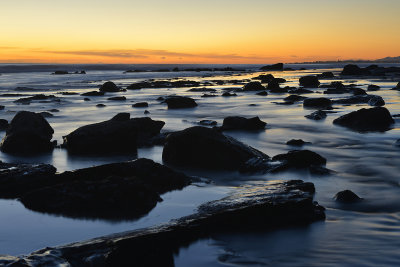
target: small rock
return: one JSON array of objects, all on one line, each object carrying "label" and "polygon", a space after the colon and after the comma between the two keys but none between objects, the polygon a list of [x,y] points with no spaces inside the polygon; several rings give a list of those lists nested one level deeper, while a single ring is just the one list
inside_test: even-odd
[{"label": "small rock", "polygon": [[164,100],[164,102],[168,104],[168,109],[175,109],[188,108],[192,108],[197,106],[197,103],[193,99],[189,97],[179,96],[171,96]]},{"label": "small rock", "polygon": [[260,130],[264,130],[267,123],[264,122],[260,120],[258,116],[256,117],[250,118],[248,119],[243,117],[237,116],[229,116],[231,117],[227,117],[223,120],[223,124],[221,128],[222,131],[231,130],[246,130],[251,131]]},{"label": "small rock", "polygon": [[198,123],[201,125],[206,126],[213,126],[217,125],[217,122],[213,120],[202,120]]},{"label": "small rock", "polygon": [[301,139],[292,139],[286,142],[288,143],[285,144],[292,146],[300,146],[300,147],[306,144],[308,144],[311,142],[306,142]]},{"label": "small rock", "polygon": [[380,86],[375,85],[371,84],[370,86],[369,84],[367,90],[370,91],[376,91],[380,90]]},{"label": "small rock", "polygon": [[141,107],[148,107],[149,106],[147,102],[139,102],[134,104],[133,103],[132,107],[138,107],[136,108]]},{"label": "small rock", "polygon": [[224,97],[238,96],[237,95],[236,93],[235,93],[225,92],[221,95]]},{"label": "small rock", "polygon": [[144,114],[150,114],[150,113],[147,109],[146,111],[145,109]]},{"label": "small rock", "polygon": [[334,198],[337,202],[350,203],[358,202],[359,201],[363,199],[361,198],[355,194],[355,193],[350,190],[345,190],[337,193]]},{"label": "small rock", "polygon": [[109,81],[105,82],[100,88],[99,91],[102,92],[119,92],[120,90],[113,82]]},{"label": "small rock", "polygon": [[331,78],[334,78],[334,74],[331,72],[323,72],[323,73],[316,76],[319,78],[327,79]]},{"label": "small rock", "polygon": [[89,92],[87,92],[80,95],[82,96],[104,96],[105,93],[100,91],[91,91]]},{"label": "small rock", "polygon": [[111,97],[106,100],[117,101],[126,101],[126,97],[124,96],[119,96],[115,97]]},{"label": "small rock", "polygon": [[320,83],[317,76],[304,76],[299,79],[299,81],[300,85],[306,87],[317,88],[320,84]]},{"label": "small rock", "polygon": [[261,91],[265,90],[265,87],[259,82],[250,82],[245,85],[244,86],[242,90],[245,91]]},{"label": "small rock", "polygon": [[332,102],[330,99],[320,97],[322,98],[310,98],[304,99],[303,103],[303,107],[311,108],[324,109],[331,109],[332,107]]},{"label": "small rock", "polygon": [[267,70],[270,70],[283,71],[284,67],[284,64],[282,63],[276,63],[278,64],[268,65],[264,66],[259,69],[265,71]]},{"label": "small rock", "polygon": [[263,91],[256,93],[256,95],[265,96],[269,95],[268,94],[268,92],[266,91]]},{"label": "small rock", "polygon": [[317,111],[316,111],[310,114],[305,116],[306,118],[314,120],[321,120],[326,118],[327,117],[327,113],[325,111],[319,110]]},{"label": "small rock", "polygon": [[98,104],[97,103],[96,107],[101,108],[106,107],[106,105],[104,104],[100,104],[102,103]]}]

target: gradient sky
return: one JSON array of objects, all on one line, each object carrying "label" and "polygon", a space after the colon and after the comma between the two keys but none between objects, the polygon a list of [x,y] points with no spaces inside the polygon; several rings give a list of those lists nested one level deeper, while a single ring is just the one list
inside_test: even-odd
[{"label": "gradient sky", "polygon": [[262,63],[349,59],[374,59],[389,56],[400,56],[400,0],[394,0],[204,0],[200,1],[188,0],[69,0],[65,1],[49,0],[12,0],[0,2],[0,62],[88,63]]}]

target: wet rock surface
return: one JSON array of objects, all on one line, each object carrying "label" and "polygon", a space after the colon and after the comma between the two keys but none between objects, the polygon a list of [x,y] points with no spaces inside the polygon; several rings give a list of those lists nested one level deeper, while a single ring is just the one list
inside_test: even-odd
[{"label": "wet rock surface", "polygon": [[67,148],[69,152],[79,154],[117,152],[135,152],[137,147],[148,141],[148,139],[159,134],[165,123],[161,121],[155,121],[147,117],[141,118],[130,118],[130,113],[119,113],[110,120],[98,123],[87,125],[79,128],[67,135],[63,137],[64,141],[63,146]]},{"label": "wet rock surface", "polygon": [[267,71],[265,70],[270,70],[283,71],[284,67],[284,64],[282,63],[278,63],[271,65],[267,65],[260,68],[260,70]]},{"label": "wet rock surface", "polygon": [[300,147],[306,144],[310,144],[310,142],[306,142],[301,139],[292,139],[288,141],[287,140],[286,144],[292,146],[298,146]]},{"label": "wet rock surface", "polygon": [[310,98],[304,99],[303,104],[303,106],[309,108],[326,109],[330,109],[332,106],[332,102],[330,99],[320,97],[322,98]]},{"label": "wet rock surface", "polygon": [[326,112],[322,110],[317,110],[319,111],[312,112],[311,114],[307,115],[304,116],[307,118],[313,120],[322,120],[326,118],[327,117],[327,113]]},{"label": "wet rock surface", "polygon": [[8,153],[36,153],[49,151],[53,149],[53,144],[51,141],[54,131],[53,129],[42,115],[37,113],[26,111],[20,111],[15,115],[7,129],[5,137],[2,140],[0,146],[1,151]]},{"label": "wet rock surface", "polygon": [[366,109],[364,108],[344,115],[334,120],[333,123],[342,126],[352,129],[352,130],[364,132],[365,131],[384,131],[389,130],[394,121],[390,113],[386,108],[382,107],[377,107],[373,108]]},{"label": "wet rock surface", "polygon": [[320,84],[320,83],[317,76],[304,76],[299,79],[299,83],[301,86],[313,88],[317,88]]},{"label": "wet rock surface", "polygon": [[159,195],[172,190],[181,189],[190,183],[191,179],[187,176],[181,173],[176,172],[167,167],[147,159],[140,159],[133,161],[109,164],[57,174],[52,179],[58,183],[46,185],[22,195],[20,201],[28,208],[32,210],[72,217],[116,219],[130,219],[139,217],[149,212],[158,202],[163,201]]},{"label": "wet rock surface", "polygon": [[170,164],[180,166],[188,166],[205,169],[218,169],[237,170],[251,158],[261,158],[265,159],[269,157],[263,153],[232,138],[224,135],[217,130],[199,126],[195,126],[181,131],[170,134],[166,139],[162,157],[164,162]]},{"label": "wet rock surface", "polygon": [[243,88],[242,87],[242,91],[262,91],[266,89],[260,82],[250,82],[246,84],[245,84]]},{"label": "wet rock surface", "polygon": [[226,117],[223,121],[223,125],[219,129],[223,131],[230,130],[242,130],[251,131],[264,130],[267,123],[263,121],[260,120],[258,116],[256,117],[250,118],[246,118],[238,116],[229,116],[231,117]]},{"label": "wet rock surface", "polygon": [[170,109],[177,109],[188,108],[192,108],[197,106],[197,104],[194,99],[190,98],[191,97],[177,96],[169,96],[171,97],[167,97],[164,101],[167,105],[169,110]]},{"label": "wet rock surface", "polygon": [[293,225],[305,225],[316,221],[325,219],[324,208],[312,201],[315,190],[313,183],[306,183],[300,180],[294,180],[285,182],[260,182],[242,187],[235,193],[227,197],[201,205],[195,214],[172,221],[166,224],[153,227],[99,238],[54,248],[46,248],[35,252],[30,255],[18,257],[2,256],[0,262],[6,266],[37,266],[47,264],[63,264],[67,266],[124,266],[134,261],[136,266],[174,266],[173,254],[180,248],[202,238],[208,238],[220,233],[229,232],[255,231],[273,229],[279,227]]},{"label": "wet rock surface", "polygon": [[108,81],[104,83],[99,89],[100,92],[118,92],[121,90],[115,85],[116,84],[110,81]]},{"label": "wet rock surface", "polygon": [[354,203],[362,200],[362,198],[361,198],[355,194],[355,193],[350,190],[345,190],[337,193],[334,198],[337,202],[348,203]]}]

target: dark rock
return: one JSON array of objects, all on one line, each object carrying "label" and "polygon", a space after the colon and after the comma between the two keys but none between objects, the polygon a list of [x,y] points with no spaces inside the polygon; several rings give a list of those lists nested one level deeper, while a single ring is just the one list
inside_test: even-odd
[{"label": "dark rock", "polygon": [[97,104],[96,107],[101,108],[106,107],[106,105],[101,103],[99,104]]},{"label": "dark rock", "polygon": [[100,88],[99,91],[102,92],[120,92],[120,90],[113,82],[109,81],[105,82]]},{"label": "dark rock", "polygon": [[268,156],[261,152],[234,139],[222,134],[217,130],[199,126],[195,126],[178,132],[172,133],[167,137],[162,156],[164,162],[175,165],[195,167],[205,169],[216,169],[237,170],[251,158],[268,158]]},{"label": "dark rock", "polygon": [[174,171],[167,167],[147,159],[137,159],[139,160],[118,163],[114,163],[57,174],[53,179],[59,182],[53,185],[49,185],[29,192],[21,197],[21,202],[28,208],[35,211],[58,214],[65,216],[90,218],[127,219],[137,218],[147,213],[156,206],[157,202],[163,201],[159,195],[172,190],[181,189],[189,184],[191,179],[185,175]]},{"label": "dark rock", "polygon": [[61,92],[62,95],[77,95],[80,93],[74,92]]},{"label": "dark rock", "polygon": [[288,143],[285,144],[292,146],[300,146],[300,147],[306,144],[308,144],[311,142],[306,142],[301,139],[292,139],[286,142]]},{"label": "dark rock", "polygon": [[353,90],[352,88],[353,94],[354,95],[356,96],[361,95],[367,95],[366,91],[360,88],[354,88]]},{"label": "dark rock", "polygon": [[320,83],[317,76],[304,76],[299,79],[299,81],[300,85],[306,87],[317,88],[320,84]]},{"label": "dark rock", "polygon": [[148,107],[149,106],[147,102],[140,102],[133,104],[132,107]]},{"label": "dark rock", "polygon": [[325,79],[334,78],[334,74],[331,72],[323,72],[323,73],[316,76],[319,78]]},{"label": "dark rock", "polygon": [[40,94],[33,96],[24,98],[20,98],[20,99],[13,101],[16,103],[24,103],[33,101],[38,100],[53,100],[58,99],[53,95],[49,95]]},{"label": "dark rock", "polygon": [[278,167],[275,171],[284,169],[295,168],[308,168],[312,166],[321,166],[326,164],[326,159],[318,154],[314,152],[307,150],[292,150],[285,154],[281,154],[277,155],[272,158],[273,161],[280,161],[284,163]]},{"label": "dark rock", "polygon": [[52,74],[58,75],[62,75],[69,74],[69,72],[67,71],[56,71]]},{"label": "dark rock", "polygon": [[314,112],[313,112],[310,114],[305,116],[306,118],[314,120],[321,120],[326,118],[327,117],[327,113],[325,111],[319,110]]},{"label": "dark rock", "polygon": [[213,120],[202,120],[198,123],[201,125],[206,126],[213,126],[217,125],[217,122]]},{"label": "dark rock", "polygon": [[334,120],[333,123],[342,126],[347,127],[353,130],[364,132],[365,131],[384,131],[389,130],[394,121],[390,113],[386,108],[382,107],[374,107],[376,108],[365,109],[361,109],[342,116]]},{"label": "dark rock", "polygon": [[376,91],[380,90],[380,86],[375,85],[371,84],[370,86],[369,84],[367,90],[370,91]]},{"label": "dark rock", "polygon": [[0,161],[0,198],[16,198],[21,196],[31,191],[47,185],[51,184],[55,181],[53,177],[56,172],[56,168],[51,165],[45,164],[25,164],[5,163]]},{"label": "dark rock", "polygon": [[346,203],[352,203],[357,202],[363,199],[359,197],[355,194],[355,193],[349,190],[345,190],[337,193],[334,198],[336,201]]},{"label": "dark rock", "polygon": [[382,97],[374,95],[355,95],[357,96],[352,96],[347,98],[341,99],[337,99],[332,102],[335,104],[368,104],[372,105],[379,106],[385,105],[385,102]]},{"label": "dark rock", "polygon": [[188,108],[192,108],[197,106],[197,103],[193,99],[189,97],[179,96],[171,96],[166,98],[164,102],[167,103],[168,107],[168,109],[175,109]]},{"label": "dark rock", "polygon": [[4,119],[0,119],[0,131],[3,131],[7,129],[9,125],[8,121]]},{"label": "dark rock", "polygon": [[150,113],[147,109],[146,111],[145,109],[144,114],[150,114]]},{"label": "dark rock", "polygon": [[385,102],[382,97],[378,96],[373,96],[369,99],[368,104],[371,106],[384,106],[385,104]]},{"label": "dark rock", "polygon": [[126,101],[126,97],[124,96],[115,96],[117,97],[113,97],[107,98],[107,100],[116,101]]},{"label": "dark rock", "polygon": [[4,110],[5,108],[5,106],[4,105],[0,105],[0,110]]},{"label": "dark rock", "polygon": [[365,75],[370,74],[370,71],[366,69],[363,69],[357,66],[358,65],[351,64],[347,64],[343,69],[341,73],[341,75]]},{"label": "dark rock", "polygon": [[87,101],[91,101],[91,99],[89,98],[85,98],[82,100]]},{"label": "dark rock", "polygon": [[263,74],[256,77],[251,78],[254,80],[261,80],[261,83],[267,83],[274,79],[274,76],[271,74]]},{"label": "dark rock", "polygon": [[289,96],[284,98],[284,101],[289,102],[294,102],[301,101],[307,98],[308,97],[305,97],[297,95],[289,95]]},{"label": "dark rock", "polygon": [[224,118],[222,127],[220,128],[222,131],[231,130],[244,130],[251,131],[264,130],[267,123],[264,122],[260,120],[258,116],[256,117],[250,118],[248,119],[243,117],[237,116],[229,116],[229,117]]},{"label": "dark rock", "polygon": [[204,94],[200,97],[217,97],[217,95],[213,94]]},{"label": "dark rock", "polygon": [[136,152],[136,147],[145,143],[150,138],[158,134],[165,123],[161,121],[155,121],[147,117],[130,119],[129,113],[120,113],[108,121],[92,124],[81,127],[64,137],[64,146],[72,153],[82,154],[93,153],[122,152]]},{"label": "dark rock", "polygon": [[303,104],[303,106],[309,108],[326,109],[330,109],[332,106],[332,102],[330,99],[320,97],[322,98],[310,98],[304,99]]},{"label": "dark rock", "polygon": [[221,95],[224,97],[237,96],[237,94],[235,93],[225,92]]},{"label": "dark rock", "polygon": [[312,200],[315,189],[314,185],[299,180],[283,182],[260,182],[254,185],[239,188],[238,191],[225,198],[207,203],[200,206],[195,214],[175,220],[159,226],[117,234],[54,248],[47,248],[29,255],[18,258],[10,256],[1,256],[0,261],[8,266],[125,266],[134,262],[135,266],[174,266],[174,256],[181,247],[186,247],[200,239],[207,239],[219,234],[266,231],[280,227],[308,224],[325,218],[324,209]]},{"label": "dark rock", "polygon": [[193,88],[186,91],[191,92],[209,92],[214,93],[218,91],[216,89],[203,87],[204,88]]},{"label": "dark rock", "polygon": [[265,90],[265,87],[259,82],[250,82],[246,84],[245,84],[242,90],[245,91],[261,91]]},{"label": "dark rock", "polygon": [[163,97],[159,97],[155,100],[160,101],[164,101],[166,99]]},{"label": "dark rock", "polygon": [[282,63],[276,63],[278,64],[268,65],[264,66],[259,69],[265,71],[270,70],[283,71],[284,67],[284,64]]},{"label": "dark rock", "polygon": [[313,93],[313,91],[307,89],[301,88],[296,89],[290,90],[290,93],[293,94],[304,94]]},{"label": "dark rock", "polygon": [[270,90],[279,90],[280,88],[280,84],[274,79],[272,80],[268,83],[267,89]]},{"label": "dark rock", "polygon": [[266,91],[260,91],[262,92],[257,92],[256,95],[265,96],[269,95],[268,94],[268,92]]},{"label": "dark rock", "polygon": [[25,111],[19,111],[12,120],[6,132],[6,135],[1,142],[0,148],[3,152],[12,153],[31,153],[44,152],[52,150],[53,145],[50,141],[54,132],[52,128],[43,116],[37,113]]},{"label": "dark rock", "polygon": [[269,89],[271,93],[287,93],[288,91],[287,87],[282,88],[278,87],[270,89]]},{"label": "dark rock", "polygon": [[82,96],[104,96],[105,93],[100,91],[91,91],[89,92],[87,92],[80,95]]},{"label": "dark rock", "polygon": [[126,88],[128,89],[132,89],[153,88],[174,88],[191,87],[195,87],[200,86],[200,83],[196,81],[180,80],[178,81],[146,81],[132,84]]},{"label": "dark rock", "polygon": [[400,89],[400,82],[399,82],[396,87],[398,89]]}]

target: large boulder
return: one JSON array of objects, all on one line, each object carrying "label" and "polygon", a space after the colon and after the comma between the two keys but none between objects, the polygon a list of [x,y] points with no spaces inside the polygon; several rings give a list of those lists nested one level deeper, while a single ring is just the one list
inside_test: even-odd
[{"label": "large boulder", "polygon": [[268,65],[264,66],[259,69],[265,71],[270,70],[283,71],[284,67],[284,64],[282,63],[276,63],[278,64]]},{"label": "large boulder", "polygon": [[119,92],[120,90],[113,82],[109,81],[105,82],[100,88],[99,91],[102,92]]},{"label": "large boulder", "polygon": [[247,131],[261,130],[265,129],[266,123],[265,122],[260,120],[258,116],[251,118],[246,118],[238,116],[229,116],[229,117],[224,118],[222,127],[220,128],[222,131],[227,130],[249,130]]},{"label": "large boulder", "polygon": [[79,128],[67,135],[63,137],[65,146],[69,152],[81,154],[94,153],[119,152],[135,152],[138,145],[146,144],[149,139],[159,134],[165,123],[162,121],[155,121],[147,117],[141,118],[130,118],[130,113],[120,113],[108,121],[87,125]]},{"label": "large boulder", "polygon": [[250,82],[244,85],[242,90],[245,91],[261,91],[265,90],[265,88],[260,82],[254,81],[256,82]]},{"label": "large boulder", "polygon": [[304,87],[306,87],[317,88],[320,84],[320,83],[317,76],[304,76],[299,79],[299,84]]},{"label": "large boulder", "polygon": [[58,183],[45,186],[27,193],[22,196],[20,201],[28,208],[37,211],[58,214],[65,216],[89,218],[128,219],[136,218],[149,212],[156,204],[162,200],[160,195],[169,191],[174,190],[181,189],[192,182],[190,177],[147,159],[139,159],[134,161],[114,163],[56,174],[54,178]]},{"label": "large boulder", "polygon": [[370,71],[367,69],[360,68],[359,66],[353,64],[349,64],[345,66],[344,65],[343,71],[342,69],[341,75],[363,75],[370,74]]},{"label": "large boulder", "polygon": [[164,100],[168,107],[168,109],[175,109],[188,108],[192,108],[197,106],[197,104],[194,99],[190,98],[191,97],[177,96],[171,96]]},{"label": "large boulder", "polygon": [[11,153],[29,153],[44,152],[52,150],[53,144],[51,141],[54,131],[44,117],[40,114],[27,111],[19,111],[12,120],[0,145],[0,149],[4,152]]},{"label": "large boulder", "polygon": [[172,133],[167,136],[162,155],[164,163],[176,165],[194,167],[205,169],[216,169],[237,170],[250,159],[255,158],[269,158],[265,154],[230,137],[224,135],[217,130],[199,126],[195,126],[178,132]]},{"label": "large boulder", "polygon": [[310,98],[304,99],[303,103],[303,107],[321,109],[330,109],[332,106],[332,102],[330,99],[320,97],[322,98]]},{"label": "large boulder", "polygon": [[384,131],[389,130],[394,121],[390,113],[386,108],[382,107],[377,107],[373,108],[367,109],[364,108],[350,113],[342,116],[334,120],[333,123],[342,126],[350,128],[350,129],[363,132],[364,131]]}]

